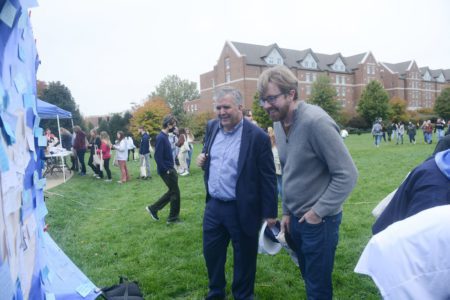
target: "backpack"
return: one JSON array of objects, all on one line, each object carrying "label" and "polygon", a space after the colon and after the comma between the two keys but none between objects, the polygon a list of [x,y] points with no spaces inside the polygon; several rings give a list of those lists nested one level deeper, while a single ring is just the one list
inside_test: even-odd
[{"label": "backpack", "polygon": [[144,300],[143,295],[136,281],[128,281],[128,278],[123,276],[119,276],[120,280],[118,284],[108,287],[103,288],[101,289],[102,295],[106,300]]}]

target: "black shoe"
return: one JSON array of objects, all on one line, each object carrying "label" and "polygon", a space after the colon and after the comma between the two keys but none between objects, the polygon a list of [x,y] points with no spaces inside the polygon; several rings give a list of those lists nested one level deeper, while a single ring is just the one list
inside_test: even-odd
[{"label": "black shoe", "polygon": [[147,206],[146,209],[149,213],[153,220],[154,219],[156,221],[160,220],[159,219],[158,214],[157,216],[157,211],[153,210],[150,206]]},{"label": "black shoe", "polygon": [[181,222],[180,218],[176,217],[177,218],[168,218],[167,223],[168,224],[174,224],[179,223]]}]

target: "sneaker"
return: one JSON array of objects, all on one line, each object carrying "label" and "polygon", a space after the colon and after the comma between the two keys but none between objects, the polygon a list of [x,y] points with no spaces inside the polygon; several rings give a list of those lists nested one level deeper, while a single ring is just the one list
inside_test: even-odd
[{"label": "sneaker", "polygon": [[112,182],[112,179],[106,179],[103,181],[108,182]]},{"label": "sneaker", "polygon": [[188,171],[186,171],[180,174],[178,175],[182,176],[186,176],[190,174]]},{"label": "sneaker", "polygon": [[117,183],[122,184],[123,182],[119,180],[118,182],[117,180]]},{"label": "sneaker", "polygon": [[179,217],[175,217],[177,218],[170,218],[167,220],[167,224],[173,224],[180,223],[181,221]]},{"label": "sneaker", "polygon": [[153,220],[158,221],[159,219],[158,214],[157,216],[157,211],[153,210],[150,206],[146,206],[146,209],[152,218]]}]

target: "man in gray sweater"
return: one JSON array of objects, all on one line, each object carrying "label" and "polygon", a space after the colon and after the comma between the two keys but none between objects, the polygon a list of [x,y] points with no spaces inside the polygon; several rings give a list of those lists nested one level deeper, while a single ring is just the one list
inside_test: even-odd
[{"label": "man in gray sweater", "polygon": [[285,66],[277,66],[263,71],[258,82],[258,90],[260,97],[260,104],[266,111],[274,122],[276,142],[283,170],[282,184],[283,188],[282,209],[283,207],[282,230],[289,232],[295,242],[301,272],[304,279],[308,299],[332,299],[332,275],[335,252],[338,242],[343,204],[357,182],[357,169],[339,133],[339,128],[331,117],[319,107],[298,100],[298,81],[294,74]]}]

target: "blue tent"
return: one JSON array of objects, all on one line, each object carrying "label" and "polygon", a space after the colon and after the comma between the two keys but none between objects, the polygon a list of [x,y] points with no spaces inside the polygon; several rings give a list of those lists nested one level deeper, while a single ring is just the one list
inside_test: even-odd
[{"label": "blue tent", "polygon": [[72,116],[71,112],[65,110],[60,108],[57,106],[38,99],[37,102],[37,110],[38,116],[42,119],[68,119],[72,118]]}]

